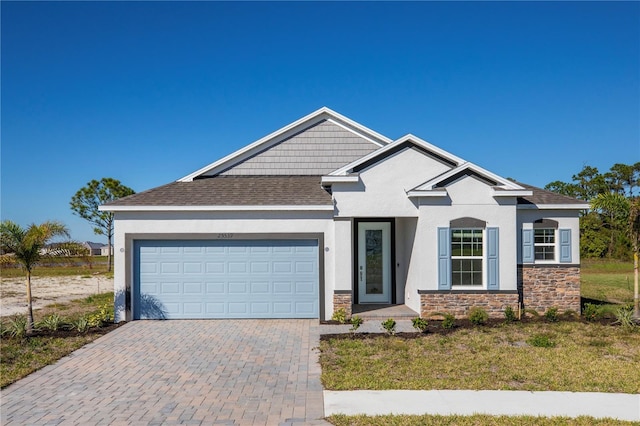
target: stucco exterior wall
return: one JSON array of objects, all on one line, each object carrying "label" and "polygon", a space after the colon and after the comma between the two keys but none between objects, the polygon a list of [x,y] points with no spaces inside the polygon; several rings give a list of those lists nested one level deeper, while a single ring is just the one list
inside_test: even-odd
[{"label": "stucco exterior wall", "polygon": [[[578,211],[572,210],[538,210],[518,209],[518,229],[533,229],[533,223],[539,219],[551,219],[557,221],[559,229],[571,229],[571,264],[580,264],[580,241],[579,218]],[[522,234],[519,230],[517,237],[518,263],[522,264]]]},{"label": "stucco exterior wall", "polygon": [[364,170],[360,174],[360,182],[351,184],[343,183],[334,184],[332,188],[338,217],[417,217],[417,204],[405,194],[409,190],[450,169],[446,165],[414,149],[405,149],[379,162],[375,166]]},{"label": "stucco exterior wall", "polygon": [[[499,290],[517,290],[517,224],[515,200],[511,199],[496,200],[491,194],[490,187],[470,176],[454,183],[447,187],[448,197],[441,199],[422,199],[419,210],[419,214],[415,253],[422,260],[413,264],[410,273],[411,287],[417,290],[437,290],[438,264],[437,241],[437,228],[442,227],[450,227],[450,220],[466,217],[471,217],[485,221],[487,227],[499,227]],[[483,282],[486,290],[486,268],[485,266]]]},{"label": "stucco exterior wall", "polygon": [[322,236],[319,249],[324,259],[324,267],[320,263],[321,277],[324,281],[324,294],[320,292],[325,313],[330,319],[333,308],[333,291],[335,287],[335,253],[334,224],[331,211],[325,212],[119,212],[115,213],[114,242],[114,271],[115,317],[116,321],[126,320],[126,290],[133,284],[133,241],[137,239],[233,239],[282,238],[296,234],[317,234]]}]

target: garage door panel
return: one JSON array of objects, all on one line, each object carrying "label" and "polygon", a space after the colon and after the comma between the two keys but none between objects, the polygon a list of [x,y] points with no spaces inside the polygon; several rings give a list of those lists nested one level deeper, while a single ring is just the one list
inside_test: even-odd
[{"label": "garage door panel", "polygon": [[135,241],[136,281],[134,285],[134,318],[319,318],[318,250],[316,240],[264,240],[166,241]]},{"label": "garage door panel", "polygon": [[221,274],[225,273],[224,262],[206,262],[205,265],[205,270],[206,274]]}]

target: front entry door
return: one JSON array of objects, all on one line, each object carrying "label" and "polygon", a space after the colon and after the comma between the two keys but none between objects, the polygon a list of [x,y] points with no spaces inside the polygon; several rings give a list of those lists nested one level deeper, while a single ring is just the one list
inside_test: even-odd
[{"label": "front entry door", "polygon": [[391,222],[358,222],[358,260],[357,269],[358,291],[358,303],[391,303]]}]

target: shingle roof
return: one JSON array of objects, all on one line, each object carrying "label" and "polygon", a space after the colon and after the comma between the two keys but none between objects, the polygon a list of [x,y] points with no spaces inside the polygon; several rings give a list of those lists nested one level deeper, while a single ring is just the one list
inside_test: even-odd
[{"label": "shingle roof", "polygon": [[188,182],[175,182],[110,202],[106,206],[228,206],[273,205],[277,206],[290,205],[332,205],[332,196],[320,186],[320,176],[230,176],[199,179]]},{"label": "shingle roof", "polygon": [[533,192],[533,196],[518,197],[518,205],[534,204],[537,205],[569,205],[573,204],[578,205],[583,205],[588,203],[585,201],[559,194],[546,190],[526,184],[519,182],[515,182],[519,185]]}]

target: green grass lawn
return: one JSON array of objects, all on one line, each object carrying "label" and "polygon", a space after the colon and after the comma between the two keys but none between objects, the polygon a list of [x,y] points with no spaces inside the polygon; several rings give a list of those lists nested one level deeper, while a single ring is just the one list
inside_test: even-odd
[{"label": "green grass lawn", "polygon": [[581,271],[581,296],[585,299],[598,303],[609,304],[625,304],[633,302],[634,276],[632,262],[607,261],[587,259],[583,261]]},{"label": "green grass lawn", "polygon": [[[376,336],[365,338],[338,338],[320,341],[321,380],[325,388],[330,390],[441,389],[560,391],[640,393],[640,331],[626,331],[619,327],[592,323],[569,322],[547,323],[540,321],[461,329],[446,335],[431,333],[412,339],[389,336]],[[551,341],[554,347],[535,347],[535,339]]]}]

